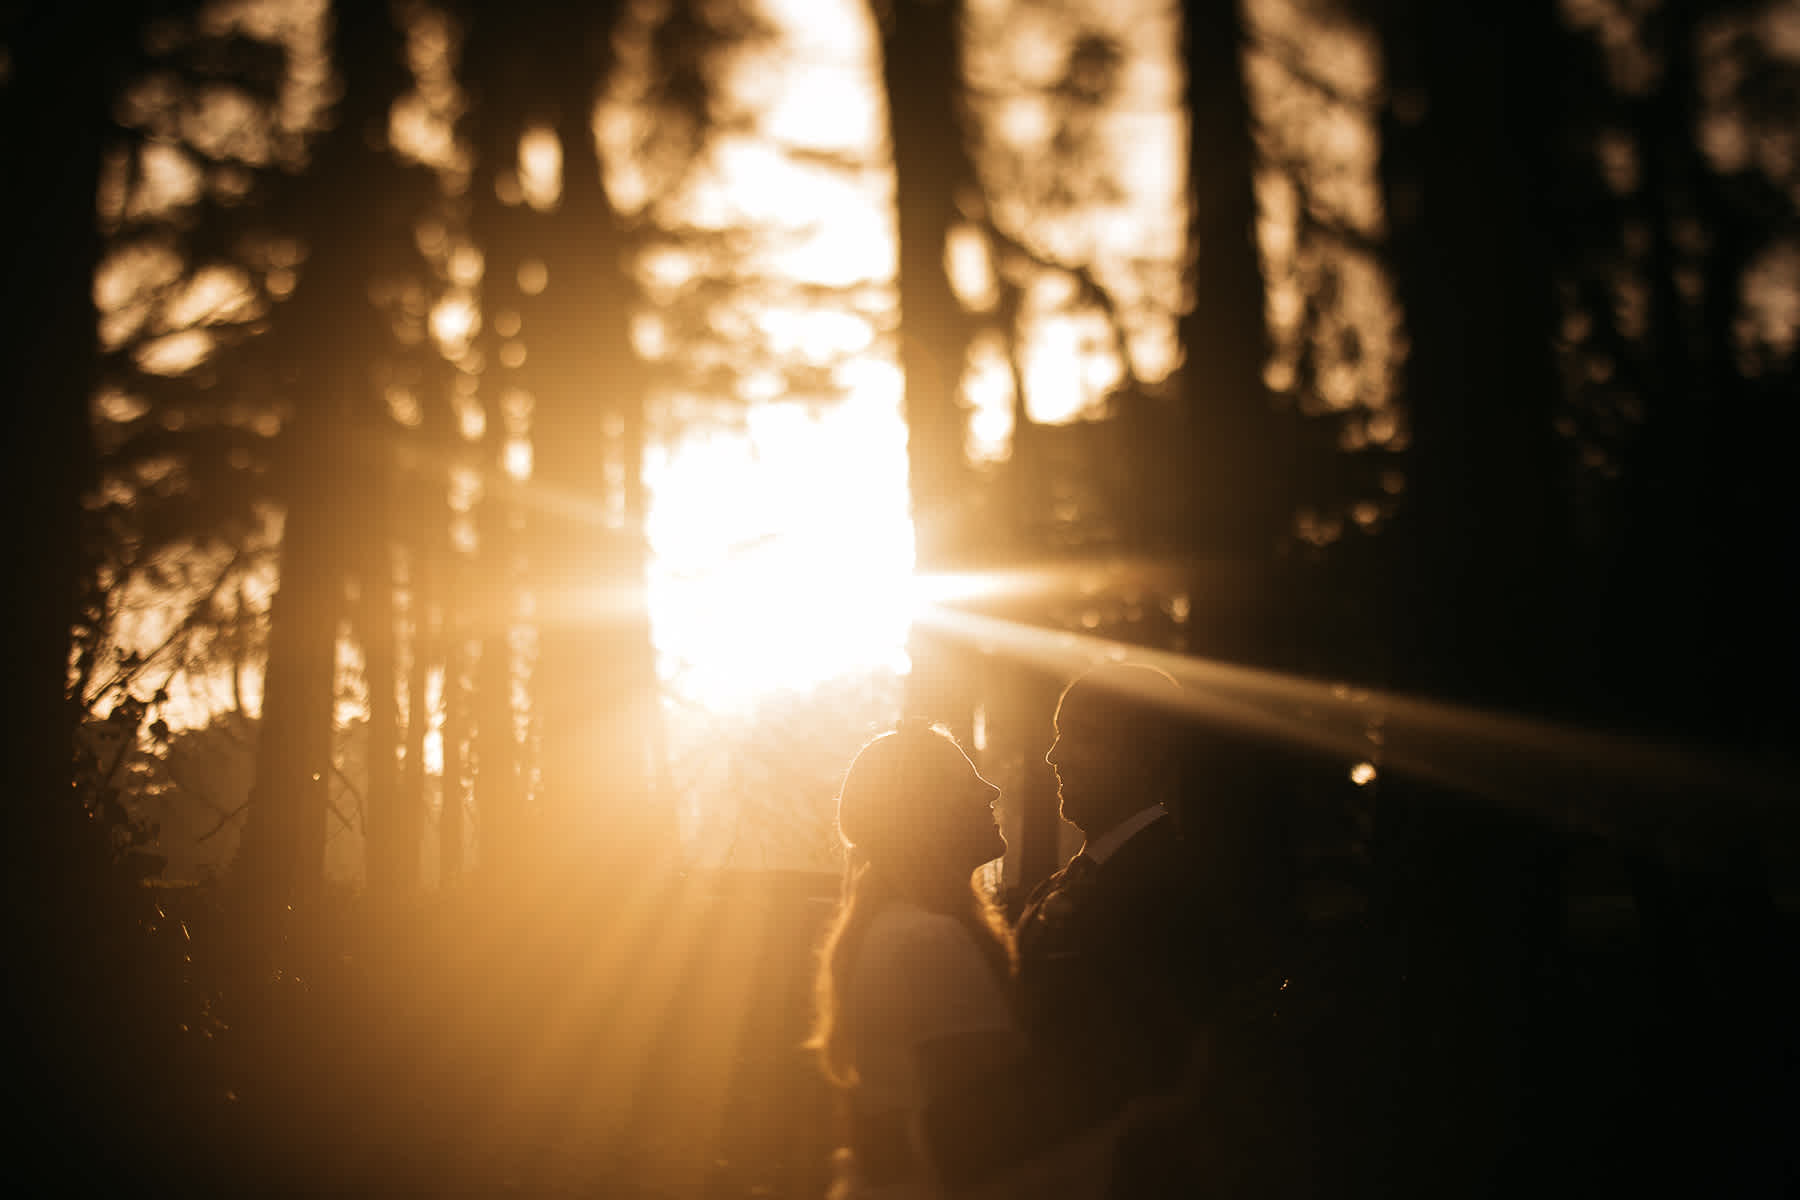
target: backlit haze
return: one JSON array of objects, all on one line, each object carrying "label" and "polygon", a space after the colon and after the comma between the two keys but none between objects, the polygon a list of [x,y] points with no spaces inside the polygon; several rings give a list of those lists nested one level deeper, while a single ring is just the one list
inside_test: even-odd
[{"label": "backlit haze", "polygon": [[[857,745],[898,716],[918,592],[939,603],[998,586],[986,579],[916,581],[898,339],[894,192],[876,28],[863,4],[767,0],[768,30],[712,60],[719,126],[673,151],[644,99],[654,73],[647,9],[626,12],[618,70],[593,117],[614,205],[640,223],[633,347],[652,368],[643,463],[649,620],[665,704],[669,767],[689,847],[700,859],[766,867],[831,865],[830,807],[839,772]],[[984,0],[969,6],[970,147],[989,214],[953,228],[943,261],[960,304],[990,325],[972,338],[959,389],[966,458],[981,469],[1009,461],[1018,411],[1042,425],[1108,418],[1118,388],[1164,386],[1181,364],[1176,329],[1184,294],[1186,142],[1177,10],[1154,1],[1060,5]],[[1348,322],[1375,348],[1394,318],[1371,265],[1315,331],[1300,324],[1298,269],[1348,253],[1299,221],[1300,204],[1353,225],[1363,244],[1379,235],[1372,112],[1329,96],[1370,96],[1375,65],[1358,30],[1274,1],[1255,6],[1280,59],[1256,59],[1251,83],[1273,98],[1321,76],[1320,105],[1290,114],[1301,123],[1337,114],[1314,139],[1264,137],[1270,165],[1258,181],[1278,376],[1312,344],[1336,344]],[[458,370],[452,399],[456,432],[468,449],[444,470],[452,543],[463,556],[479,550],[478,510],[495,467],[532,496],[531,397],[493,394],[481,381],[482,336],[511,337],[508,313],[482,311],[483,256],[461,231],[452,206],[417,229],[418,248],[440,274],[435,293],[409,286],[393,298],[401,337],[429,337]],[[305,248],[274,239],[243,264],[187,262],[178,238],[121,245],[95,281],[107,343],[128,349],[147,375],[204,375],[209,356],[246,335],[292,290]],[[296,68],[276,111],[247,118],[224,103],[184,117],[190,149],[153,145],[129,194],[122,182],[101,198],[117,214],[148,206],[176,210],[252,171],[303,158],[329,82],[316,3],[216,4],[211,17],[289,46]],[[260,709],[261,665],[257,653],[180,653],[188,597],[218,593],[250,622],[266,613],[279,514],[269,513],[249,552],[174,555],[162,591],[142,581],[119,596],[121,643],[146,651],[165,646],[166,720],[180,730]],[[456,31],[429,5],[413,10],[408,52],[416,87],[395,104],[390,136],[399,153],[433,167],[452,200],[470,185],[471,149],[460,140]],[[1390,360],[1371,354],[1321,376],[1331,415],[1388,414],[1357,425],[1358,446],[1394,433]],[[1113,41],[1121,52],[1108,102],[1073,111],[1057,105],[1074,40],[1083,28]],[[527,131],[507,202],[554,205],[562,159],[554,138]],[[367,714],[361,651],[346,631],[340,643],[339,728],[352,732]],[[522,596],[514,641],[518,720],[530,731],[534,597]],[[442,788],[444,671],[426,677],[431,719],[422,755],[435,787]],[[113,388],[96,405],[104,441],[146,419],[146,405]],[[397,433],[420,426],[422,396],[396,385],[385,400]],[[626,463],[596,463],[611,492],[595,521],[620,524]],[[355,873],[354,830],[333,826],[333,869]],[[240,406],[223,417],[274,435],[283,414]],[[168,121],[149,86],[133,97],[144,122]],[[501,429],[506,452],[487,467],[472,452]],[[402,586],[397,604],[415,639],[423,621]],[[1153,600],[1186,619],[1187,594]],[[1309,41],[1294,32],[1307,21],[1333,34]],[[1069,506],[1056,519],[1076,525],[1094,515]]]}]

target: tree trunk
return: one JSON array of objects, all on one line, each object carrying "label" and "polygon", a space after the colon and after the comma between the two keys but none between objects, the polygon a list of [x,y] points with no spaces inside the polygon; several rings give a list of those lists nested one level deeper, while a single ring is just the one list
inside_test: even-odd
[{"label": "tree trunk", "polygon": [[388,537],[390,507],[384,504],[379,526],[383,534],[369,548],[361,578],[361,639],[364,651],[369,707],[367,778],[363,827],[365,851],[365,876],[370,890],[392,895],[399,891],[397,860],[403,853],[399,765],[400,734],[394,581]]},{"label": "tree trunk", "polygon": [[408,673],[407,708],[404,736],[404,770],[396,796],[392,843],[383,847],[379,860],[371,854],[371,883],[398,897],[413,893],[419,884],[426,791],[425,740],[432,716],[427,691],[431,668],[444,662],[443,641],[436,579],[441,568],[436,550],[421,537],[414,541],[412,588],[412,656]]},{"label": "tree trunk", "polygon": [[923,570],[941,569],[967,550],[974,531],[964,527],[970,478],[962,450],[962,433],[957,394],[970,327],[951,288],[943,262],[949,232],[958,217],[957,193],[976,182],[964,145],[961,61],[962,5],[954,0],[897,0],[887,8],[882,30],[884,79],[896,188],[898,239],[898,289],[901,313],[900,364],[904,372],[912,500],[918,563]]},{"label": "tree trunk", "polygon": [[[1653,253],[1649,268],[1652,300],[1641,428],[1623,463],[1621,527],[1608,531],[1620,542],[1613,573],[1602,580],[1582,645],[1604,646],[1595,671],[1607,680],[1609,705],[1639,724],[1748,748],[1773,749],[1789,742],[1795,709],[1743,684],[1745,663],[1769,661],[1782,676],[1799,664],[1793,631],[1794,587],[1780,551],[1792,527],[1793,491],[1784,481],[1785,442],[1759,430],[1756,423],[1794,393],[1795,366],[1746,374],[1736,353],[1743,274],[1755,253],[1779,230],[1790,203],[1754,170],[1730,176],[1714,172],[1696,140],[1701,118],[1696,63],[1700,26],[1707,16],[1748,8],[1682,1],[1664,6],[1660,29],[1664,75],[1652,96],[1638,106],[1638,128],[1646,177],[1643,188]],[[1676,271],[1685,265],[1703,280],[1696,298],[1686,301],[1676,287]],[[1701,232],[1703,248],[1677,246],[1684,225]]]},{"label": "tree trunk", "polygon": [[1383,125],[1383,184],[1393,228],[1391,261],[1412,347],[1402,382],[1414,436],[1402,509],[1386,539],[1396,592],[1396,683],[1485,705],[1539,707],[1554,698],[1565,624],[1557,587],[1564,574],[1560,460],[1552,423],[1559,392],[1551,351],[1553,293],[1542,211],[1553,98],[1539,76],[1556,27],[1549,3],[1460,5],[1394,0],[1381,9],[1391,93],[1423,107],[1423,118],[1403,122],[1391,111]]},{"label": "tree trunk", "polygon": [[439,887],[451,886],[462,878],[466,864],[466,758],[468,696],[463,684],[467,639],[453,633],[446,648],[443,693],[444,717],[442,729],[442,750],[443,766],[439,820]]},{"label": "tree trunk", "polygon": [[276,468],[275,486],[286,510],[278,591],[272,602],[269,654],[256,774],[238,865],[242,881],[273,906],[314,896],[323,882],[325,825],[332,752],[335,645],[347,562],[354,561],[347,531],[358,528],[335,470],[360,470],[355,422],[373,404],[373,360],[386,343],[384,321],[368,301],[372,266],[391,257],[393,245],[410,245],[411,213],[399,205],[398,172],[383,148],[388,107],[403,77],[400,36],[383,5],[341,3],[334,8],[336,57],[344,82],[332,129],[316,142],[312,163],[284,199],[310,252],[298,287],[274,336],[283,339],[295,403]]},{"label": "tree trunk", "polygon": [[[325,500],[296,478],[284,489],[287,505],[281,552],[281,583],[271,602],[269,644],[255,774],[247,819],[236,865],[245,885],[273,905],[312,898],[323,879],[325,827],[332,748],[336,629],[342,606],[343,561],[332,541],[334,516]],[[315,459],[291,433],[286,472],[300,476]]]},{"label": "tree trunk", "polygon": [[518,746],[514,728],[512,652],[510,636],[515,585],[512,569],[511,532],[507,527],[510,502],[491,491],[483,498],[479,556],[483,568],[476,608],[480,647],[474,682],[475,809],[481,816],[482,864],[504,872],[519,869],[527,815],[524,811]]},{"label": "tree trunk", "polygon": [[[492,191],[493,174],[516,164],[518,138],[532,124],[555,131],[562,153],[561,199],[548,213],[478,201],[479,237],[492,256],[485,302],[520,314],[524,362],[496,368],[495,395],[519,387],[532,397],[533,472],[523,494],[547,498],[525,509],[526,570],[538,607],[539,653],[531,690],[540,737],[541,845],[552,839],[580,859],[603,853],[623,863],[672,853],[677,836],[673,801],[659,789],[660,705],[645,599],[644,511],[640,477],[644,430],[644,377],[627,337],[633,285],[628,273],[626,229],[604,190],[590,119],[596,92],[611,68],[612,5],[590,12],[573,30],[554,4],[537,20],[522,19],[511,4],[492,18],[497,39],[516,29],[523,40],[487,43],[474,69],[485,159],[478,194]],[[548,285],[534,295],[520,287],[516,268],[534,259],[548,267]],[[608,462],[623,467],[622,479],[608,481]]]},{"label": "tree trunk", "polygon": [[[1559,394],[1552,355],[1552,279],[1542,211],[1553,94],[1542,82],[1555,21],[1549,2],[1460,5],[1393,0],[1378,14],[1392,103],[1382,128],[1382,183],[1391,224],[1390,261],[1411,347],[1402,383],[1413,436],[1400,512],[1380,543],[1393,596],[1394,682],[1403,690],[1480,705],[1540,711],[1559,699],[1561,533],[1559,460],[1552,421]],[[1520,904],[1533,885],[1511,860],[1512,821],[1479,804],[1445,804],[1442,792],[1390,785],[1383,795],[1397,829],[1417,821],[1430,838],[1388,867],[1418,888],[1390,919],[1413,923],[1409,939],[1449,938],[1462,950],[1415,969],[1417,994],[1431,998],[1429,1022],[1440,1052],[1403,1068],[1426,1081],[1465,1080],[1480,1102],[1457,1121],[1410,1113],[1430,1135],[1406,1170],[1408,1190],[1431,1185],[1444,1160],[1493,1176],[1524,1137],[1526,1083],[1520,1067],[1533,1014],[1528,963],[1541,930],[1522,925]]]},{"label": "tree trunk", "polygon": [[5,408],[3,492],[9,517],[7,560],[16,574],[6,641],[7,686],[16,702],[5,723],[6,757],[18,824],[11,833],[27,870],[59,872],[66,866],[42,841],[58,823],[72,827],[78,816],[66,802],[78,709],[68,698],[70,640],[84,560],[81,498],[96,476],[88,413],[99,360],[92,283],[102,244],[94,212],[101,156],[112,108],[141,25],[132,12],[95,24],[76,11],[45,4],[29,6],[33,20],[19,20],[11,8],[1,29],[12,72],[0,89],[0,149],[10,182],[0,190],[0,219],[9,240],[0,274],[0,329],[10,386]]},{"label": "tree trunk", "polygon": [[1179,334],[1184,353],[1181,381],[1188,419],[1190,546],[1201,557],[1266,564],[1285,535],[1294,501],[1293,473],[1298,433],[1291,409],[1278,414],[1262,377],[1268,354],[1263,281],[1256,246],[1251,121],[1242,72],[1243,30],[1236,0],[1208,0],[1186,6],[1185,54],[1190,198],[1189,249],[1195,301],[1180,323]]}]

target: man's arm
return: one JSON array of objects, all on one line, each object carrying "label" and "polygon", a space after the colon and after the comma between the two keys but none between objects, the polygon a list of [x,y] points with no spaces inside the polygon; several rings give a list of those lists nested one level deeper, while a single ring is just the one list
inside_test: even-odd
[{"label": "man's arm", "polygon": [[952,1191],[975,1186],[1001,1171],[1032,1158],[1099,1124],[1117,1108],[1089,1089],[1081,1088],[1038,1056],[1030,1055],[1020,1037],[1004,1040],[979,1035],[946,1037],[918,1047],[919,1070],[928,1100],[920,1115],[920,1138],[944,1185]]}]

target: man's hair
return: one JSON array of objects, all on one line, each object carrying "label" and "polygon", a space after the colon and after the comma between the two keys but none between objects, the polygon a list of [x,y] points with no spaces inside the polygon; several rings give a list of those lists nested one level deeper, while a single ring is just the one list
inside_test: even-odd
[{"label": "man's hair", "polygon": [[1183,688],[1171,674],[1151,665],[1135,661],[1104,662],[1083,672],[1067,685],[1059,698],[1056,718],[1059,732],[1077,721],[1089,729],[1105,733],[1142,752],[1149,749],[1172,754],[1182,745],[1186,731],[1182,712]]}]

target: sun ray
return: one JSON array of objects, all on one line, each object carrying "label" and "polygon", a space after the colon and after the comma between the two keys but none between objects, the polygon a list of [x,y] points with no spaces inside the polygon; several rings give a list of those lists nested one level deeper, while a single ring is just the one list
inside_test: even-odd
[{"label": "sun ray", "polygon": [[[1781,796],[1787,784],[1760,767],[1710,751],[1350,684],[1323,680],[1144,648],[1098,636],[1053,630],[928,602],[916,614],[918,628],[980,650],[1032,663],[1050,674],[1070,679],[1093,664],[1128,658],[1165,669],[1183,684],[1182,706],[1198,723],[1237,730],[1311,751],[1345,756],[1346,763],[1373,765],[1527,809],[1561,821],[1608,825],[1662,821],[1672,814],[1666,802],[1735,795],[1754,805]],[[1004,571],[990,586],[1018,594],[1038,582],[1066,578],[1067,567]],[[990,582],[974,575],[948,582],[927,580],[924,589],[984,594]],[[1608,799],[1625,792],[1643,802],[1634,812],[1622,812]]]}]

